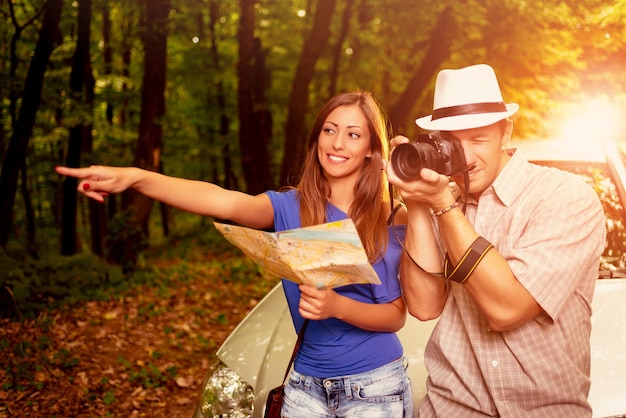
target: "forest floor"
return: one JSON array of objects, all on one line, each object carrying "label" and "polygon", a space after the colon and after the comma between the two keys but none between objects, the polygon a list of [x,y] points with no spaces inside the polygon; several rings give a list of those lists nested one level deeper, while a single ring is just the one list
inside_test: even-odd
[{"label": "forest floor", "polygon": [[278,281],[261,275],[243,259],[235,256],[225,259],[206,254],[203,259],[188,260],[155,258],[150,267],[163,277],[163,281],[133,287],[108,301],[87,301],[59,310],[42,312],[37,319],[18,322],[0,318],[0,417],[192,417],[198,402],[201,388],[208,371],[215,362],[215,352],[239,321]]}]

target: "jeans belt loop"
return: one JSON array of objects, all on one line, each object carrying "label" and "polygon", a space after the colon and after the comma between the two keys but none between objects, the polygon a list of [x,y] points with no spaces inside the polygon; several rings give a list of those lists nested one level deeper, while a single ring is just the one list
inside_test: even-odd
[{"label": "jeans belt loop", "polygon": [[352,399],[353,397],[352,393],[352,389],[351,385],[350,378],[346,376],[346,377],[343,378],[344,387],[344,391],[347,398],[348,399]]}]

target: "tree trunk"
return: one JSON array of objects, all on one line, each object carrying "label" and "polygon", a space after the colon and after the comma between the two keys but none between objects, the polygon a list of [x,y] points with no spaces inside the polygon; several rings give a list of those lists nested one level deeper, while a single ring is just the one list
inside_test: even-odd
[{"label": "tree trunk", "polygon": [[248,183],[248,176],[256,170],[250,167],[245,167],[249,164],[254,164],[255,159],[255,155],[250,153],[251,150],[246,147],[250,137],[254,136],[253,121],[253,111],[252,94],[253,78],[251,61],[254,49],[254,4],[255,0],[240,0],[240,6],[241,12],[238,33],[238,42],[239,46],[237,70],[238,80],[238,91],[239,142],[242,166],[249,193],[254,186],[254,180],[250,178],[250,183]]},{"label": "tree trunk", "polygon": [[[222,144],[221,149],[222,149],[221,156],[223,169],[224,179],[222,186],[229,189],[239,189],[239,185],[233,171],[231,144],[228,137],[230,131],[231,117],[226,108],[226,98],[224,84],[222,79],[218,79],[214,86],[217,104],[220,113],[218,139],[217,143]],[[218,71],[222,71],[222,60],[218,48],[218,36],[215,30],[220,18],[219,1],[210,1],[209,9],[210,55],[213,63]],[[212,179],[213,183],[218,183],[220,178],[217,162],[212,153],[211,157]]]},{"label": "tree trunk", "polygon": [[251,138],[252,142],[258,143],[259,151],[259,181],[252,193],[260,193],[272,188],[273,184],[270,167],[269,159],[269,146],[272,136],[272,116],[267,103],[266,96],[266,92],[271,82],[271,78],[267,68],[267,56],[268,50],[263,48],[259,39],[257,39],[256,46],[254,53],[254,85],[253,94],[254,126],[256,130],[256,134]]},{"label": "tree trunk", "polygon": [[[132,7],[125,7],[121,9],[122,15],[117,22],[119,26],[119,31],[121,36],[119,52],[121,64],[120,73],[123,79],[127,80],[130,79],[130,71],[132,55],[132,39],[135,35],[134,21],[138,20],[135,15],[136,11],[134,2]],[[117,237],[111,237],[111,231],[109,225],[114,222],[119,213],[121,204],[121,196],[114,194],[108,197],[105,207],[100,206],[99,211],[105,213],[98,213],[99,222],[106,222],[105,226],[100,226],[101,241],[103,245],[106,238],[110,241],[109,248],[118,244]],[[107,121],[113,124],[114,117],[114,113],[117,112],[117,124],[122,128],[126,127],[127,123],[133,116],[130,109],[128,96],[124,94],[123,101],[116,110],[111,106],[107,105]],[[109,30],[106,20],[109,15],[109,10],[103,12],[103,29],[105,73],[107,73],[108,60],[107,56],[110,45],[107,49],[107,44],[105,31]],[[121,264],[120,257],[116,256],[117,252],[112,252],[105,250],[103,251],[108,262]],[[123,80],[121,88],[125,94],[128,90],[128,83]],[[92,235],[96,230],[96,225],[92,225]],[[92,244],[92,252],[96,247]],[[105,3],[102,7],[109,7]],[[96,209],[92,204],[90,207]],[[112,56],[110,65],[112,66]]]},{"label": "tree trunk", "polygon": [[45,72],[56,40],[59,38],[58,31],[63,4],[63,0],[47,0],[46,7],[34,52],[28,68],[22,101],[19,112],[3,163],[0,178],[0,223],[0,247],[6,247],[12,224],[12,214],[16,196],[19,169],[24,160],[28,143],[32,134],[36,116],[41,100]]},{"label": "tree trunk", "polygon": [[332,57],[332,61],[329,79],[329,97],[336,95],[336,88],[341,58],[343,55],[343,44],[350,31],[350,21],[354,12],[353,12],[355,0],[347,0],[342,16],[342,21],[338,38],[336,43],[333,48]]},{"label": "tree trunk", "polygon": [[259,39],[254,37],[254,6],[255,0],[240,0],[241,13],[238,36],[239,47],[237,71],[238,77],[238,111],[240,124],[239,133],[239,141],[241,161],[248,192],[252,194],[261,193],[272,186],[269,164],[268,137],[266,136],[262,126],[262,116],[265,106],[262,102],[264,95],[257,92],[266,89],[265,85],[259,85],[257,61],[262,59],[262,49]]},{"label": "tree trunk", "polygon": [[[90,57],[90,28],[92,13],[92,0],[79,0],[78,26],[75,52],[72,61],[72,69],[70,75],[70,90],[73,102],[77,109],[86,110],[91,114],[94,97],[94,80],[91,68]],[[62,223],[61,238],[61,255],[74,255],[78,250],[77,227],[77,179],[72,177],[65,177],[63,181]],[[92,124],[90,120],[78,122],[69,128],[69,140],[65,166],[72,167],[79,167],[82,153],[85,148],[91,150],[92,136]]]},{"label": "tree trunk", "polygon": [[[102,38],[103,50],[104,72],[105,77],[111,76],[113,69],[113,53],[111,45],[111,19],[109,5],[108,1],[102,1],[100,10],[102,15]],[[106,119],[109,124],[113,124],[113,115],[114,109],[112,103],[107,102],[106,107]],[[110,87],[111,83],[109,79],[106,86]]]},{"label": "tree trunk", "polygon": [[285,145],[280,177],[281,185],[288,185],[299,176],[299,165],[303,159],[305,152],[306,132],[305,128],[309,99],[309,87],[314,74],[316,63],[323,49],[327,45],[330,35],[330,25],[336,4],[336,0],[317,1],[317,8],[314,23],[311,31],[304,43],[292,85],[288,106],[289,111],[286,124],[285,135]]},{"label": "tree trunk", "polygon": [[[162,202],[159,202],[159,210],[163,235],[164,237],[168,237],[170,233],[171,211],[169,209],[168,205]],[[159,167],[159,170],[161,173],[165,172],[163,162],[161,159]]]},{"label": "tree trunk", "polygon": [[[130,72],[132,53],[133,48],[131,39],[134,37],[134,28],[133,26],[136,18],[133,14],[135,13],[135,8],[125,7],[122,10],[123,14],[119,24],[121,26],[120,30],[121,34],[120,51],[122,67],[120,73],[124,79],[129,80],[130,78]],[[131,117],[131,112],[128,98],[124,93],[124,99],[118,111],[118,124],[122,127],[126,126],[127,122]],[[128,84],[125,80],[122,84],[122,89],[125,94],[128,90]]]},{"label": "tree trunk", "polygon": [[[145,10],[145,25],[143,38],[144,52],[144,68],[142,84],[142,99],[138,139],[133,162],[133,166],[139,167],[147,170],[159,171],[162,148],[162,129],[160,119],[165,113],[165,102],[167,31],[168,16],[170,9],[171,0],[144,0]],[[126,235],[125,242],[117,244],[135,246],[143,242],[148,235],[148,221],[153,204],[153,200],[133,190],[128,190],[122,194],[122,208],[129,211],[129,231],[135,226],[140,226],[139,230],[133,234]],[[123,262],[129,268],[133,268],[138,254],[134,251],[130,251],[131,259]]]},{"label": "tree trunk", "polygon": [[21,172],[21,190],[24,203],[27,229],[27,250],[29,254],[35,258],[39,258],[37,242],[36,241],[36,228],[34,210],[32,205],[32,201],[27,179],[28,177],[25,161],[23,161]]},{"label": "tree trunk", "polygon": [[439,16],[430,36],[430,45],[421,65],[411,79],[401,95],[393,106],[389,114],[392,125],[396,134],[402,134],[406,132],[407,123],[413,123],[408,119],[415,104],[416,100],[432,79],[444,60],[449,57],[451,46],[457,32],[456,24],[451,10],[448,6]]},{"label": "tree trunk", "polygon": [[104,245],[107,232],[106,223],[106,214],[104,205],[91,199],[88,202],[90,224],[91,244],[91,250],[93,254],[101,257],[105,256]]}]

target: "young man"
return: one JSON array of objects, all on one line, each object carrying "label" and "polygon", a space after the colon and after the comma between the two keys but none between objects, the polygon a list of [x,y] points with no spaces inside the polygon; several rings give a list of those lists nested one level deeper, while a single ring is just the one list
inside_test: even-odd
[{"label": "young man", "polygon": [[[490,66],[482,64],[459,69],[440,71],[436,81],[433,114],[415,120],[421,128],[445,133],[461,144],[467,166],[468,190],[462,177],[454,179],[461,189],[459,202],[449,185],[449,178],[425,167],[417,180],[403,182],[397,177],[391,164],[386,165],[391,180],[399,189],[408,209],[409,223],[406,238],[407,254],[401,262],[401,285],[411,314],[422,320],[440,317],[425,351],[425,362],[429,373],[427,394],[419,408],[420,417],[494,416],[525,417],[591,417],[591,409],[587,399],[590,386],[590,330],[591,303],[600,256],[605,244],[604,216],[601,204],[593,189],[572,174],[531,164],[518,152],[507,149],[512,130],[511,116],[518,110],[518,104],[504,104],[495,73]],[[406,137],[395,137],[392,146],[409,141]],[[441,246],[445,252],[444,258],[438,250]]]}]

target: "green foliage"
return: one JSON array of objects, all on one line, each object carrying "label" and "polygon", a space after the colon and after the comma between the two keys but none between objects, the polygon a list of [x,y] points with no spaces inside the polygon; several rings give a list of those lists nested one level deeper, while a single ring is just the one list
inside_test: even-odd
[{"label": "green foliage", "polygon": [[71,356],[71,353],[66,349],[62,349],[54,354],[53,358],[56,363],[62,368],[69,369],[79,364],[79,358]]},{"label": "green foliage", "polygon": [[[117,268],[122,279],[115,283],[103,282],[72,296],[73,306],[61,299],[53,303],[42,299],[33,311],[39,312],[35,320],[13,321],[3,320],[0,326],[8,332],[0,335],[0,391],[9,393],[8,405],[14,405],[22,399],[32,399],[31,414],[38,407],[39,415],[54,416],[50,410],[43,412],[45,407],[66,409],[64,416],[123,416],[129,411],[122,406],[129,398],[129,388],[162,394],[180,386],[179,370],[185,369],[183,376],[187,376],[206,359],[207,353],[214,353],[228,331],[213,332],[224,324],[234,325],[242,317],[255,300],[259,300],[278,280],[261,275],[257,266],[243,256],[210,225],[203,225],[202,218],[182,218],[178,228],[170,237],[154,237],[143,261],[133,273],[124,274]],[[92,353],[92,345],[85,346],[85,334],[120,338],[133,343],[124,349]],[[69,385],[80,399],[79,404],[72,403],[70,414],[67,402],[44,406],[45,400],[58,398]],[[75,263],[74,257],[58,257],[57,276],[72,269],[62,263]],[[92,271],[100,262],[96,257],[84,258],[84,271]],[[160,328],[161,338],[140,334]],[[107,339],[88,339],[95,344],[108,345]],[[150,351],[136,349],[140,346],[146,348],[146,337]],[[97,365],[84,359],[98,358]],[[106,299],[97,303],[89,303],[94,299]]]},{"label": "green foliage", "polygon": [[102,398],[103,403],[108,406],[108,405],[112,405],[116,400],[116,398],[114,392],[115,391],[109,390],[105,392]]},{"label": "green foliage", "polygon": [[126,359],[120,357],[118,360],[124,367],[129,376],[130,382],[140,384],[145,388],[153,388],[160,387],[166,384],[167,381],[175,378],[177,374],[177,368],[174,366],[169,366],[164,371],[152,363],[134,365]]},{"label": "green foliage", "polygon": [[69,257],[62,257],[52,254],[48,254],[38,259],[33,258],[22,252],[12,253],[0,249],[0,316],[19,318],[31,318],[37,316],[42,306],[48,308],[55,308],[89,298],[94,299],[99,299],[110,296],[107,289],[118,287],[121,283],[123,278],[120,268],[109,265],[93,255],[85,253]]},{"label": "green foliage", "polygon": [[[372,91],[387,110],[407,88],[407,81],[423,69],[428,84],[416,100],[411,112],[416,116],[430,113],[435,74],[442,67],[454,68],[484,61],[496,67],[506,101],[518,102],[521,108],[515,118],[515,137],[550,136],[556,127],[549,120],[565,110],[564,103],[577,102],[593,95],[606,95],[619,104],[626,105],[626,78],[623,70],[626,53],[626,4],[596,0],[531,2],[518,0],[447,0],[431,2],[360,0],[353,2],[339,0],[331,25],[330,43],[319,58],[309,94],[309,123],[321,103],[329,97],[333,65],[338,67],[335,92],[358,88]],[[17,197],[13,212],[12,240],[23,248],[0,253],[0,314],[32,317],[41,305],[54,306],[82,299],[92,293],[119,285],[123,272],[137,271],[133,279],[156,281],[161,272],[145,267],[142,255],[147,249],[140,227],[129,222],[128,214],[118,214],[111,223],[107,239],[108,259],[122,266],[118,269],[83,253],[67,259],[49,251],[48,245],[58,242],[61,179],[53,173],[53,165],[65,164],[69,126],[78,121],[93,123],[93,144],[85,144],[81,164],[131,165],[134,157],[140,117],[143,63],[141,2],[110,0],[97,2],[92,18],[90,61],[95,79],[93,113],[75,105],[69,92],[70,63],[75,49],[77,3],[65,3],[58,43],[46,72],[43,95],[28,147],[25,165],[25,184],[33,210],[36,244],[43,246],[41,259],[27,255],[28,226],[24,196]],[[239,3],[225,0],[206,2],[173,0],[168,26],[166,113],[160,121],[163,131],[162,158],[166,174],[225,184],[227,180],[243,190],[238,135],[238,51]],[[272,123],[270,172],[277,178],[285,142],[299,139],[283,137],[288,112],[287,101],[304,41],[311,27],[317,3],[303,0],[286,1],[260,0],[255,3],[255,35],[265,56],[268,73],[264,92]],[[8,24],[0,26],[0,62],[8,63],[0,69],[0,155],[4,155],[20,107],[23,85],[42,19],[34,19],[43,1],[14,3],[1,2],[0,13]],[[195,245],[210,245],[218,251],[228,251],[228,245],[209,234],[190,235],[187,220],[175,211],[177,223],[167,246],[161,249],[168,256],[177,252],[184,261]],[[424,61],[428,50],[438,44],[431,31],[445,9],[451,10],[456,29],[453,46],[435,67]],[[89,210],[81,197],[78,210],[79,235],[88,243]],[[243,262],[229,266],[233,274],[248,279],[259,273]],[[113,23],[107,46],[103,34],[105,11]],[[409,137],[418,130],[410,119],[404,128]],[[191,274],[184,265],[174,272],[181,277]],[[105,47],[112,52],[111,62],[105,63]],[[158,228],[151,228],[149,240],[154,241]],[[205,221],[198,226],[210,231],[211,225]]]},{"label": "green foliage", "polygon": [[[79,358],[73,355],[69,349],[63,348],[56,351],[51,338],[46,332],[40,333],[29,333],[27,328],[22,331],[23,337],[18,340],[0,339],[0,356],[4,373],[0,389],[7,390],[25,391],[30,389],[41,390],[44,386],[50,369],[59,369],[67,372],[79,364]],[[51,319],[45,315],[41,315],[34,324],[45,331],[50,325]]]},{"label": "green foliage", "polygon": [[105,406],[109,406],[113,405],[117,400],[113,386],[109,379],[104,376],[98,383],[95,387],[87,391],[86,395],[86,399],[91,402],[96,402],[99,398]]},{"label": "green foliage", "polygon": [[[44,310],[63,308],[76,303],[89,300],[107,300],[140,284],[148,284],[154,287],[162,299],[167,299],[170,294],[169,286],[175,281],[189,282],[199,275],[207,275],[207,269],[217,272],[228,283],[258,286],[262,271],[257,265],[241,255],[240,251],[227,242],[212,226],[203,225],[203,221],[197,217],[190,217],[173,234],[148,248],[146,257],[179,260],[179,263],[163,268],[143,262],[137,265],[136,270],[125,274],[120,266],[111,265],[88,252],[66,257],[57,256],[53,249],[47,249],[38,260],[16,247],[10,251],[0,251],[0,316],[17,319],[35,318]],[[139,315],[146,321],[165,312],[165,307],[148,302],[139,306]],[[52,319],[43,316],[40,326],[45,328],[50,326]]]},{"label": "green foliage", "polygon": [[131,210],[117,213],[109,223],[109,234],[107,235],[105,244],[108,257],[116,264],[121,266],[124,272],[130,272],[136,269],[140,254],[147,246],[145,235],[140,225],[132,221],[133,219]]}]

